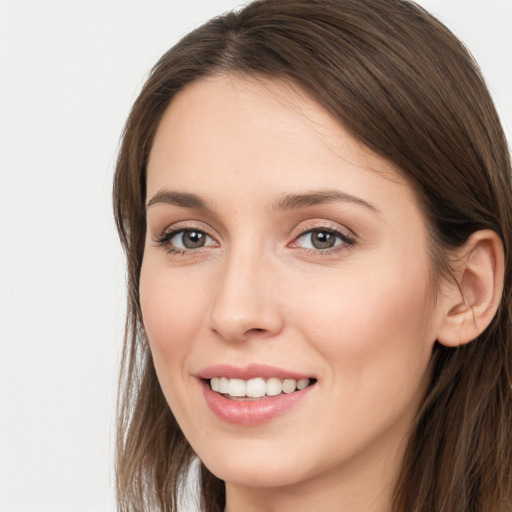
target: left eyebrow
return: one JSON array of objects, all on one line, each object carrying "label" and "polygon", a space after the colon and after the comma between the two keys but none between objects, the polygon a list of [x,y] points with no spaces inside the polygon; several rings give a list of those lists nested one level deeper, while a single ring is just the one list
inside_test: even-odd
[{"label": "left eyebrow", "polygon": [[284,194],[276,201],[271,206],[273,210],[277,211],[298,209],[316,205],[337,202],[346,202],[362,206],[380,215],[383,214],[375,205],[360,198],[337,190],[319,190],[321,191],[306,192],[302,193]]}]

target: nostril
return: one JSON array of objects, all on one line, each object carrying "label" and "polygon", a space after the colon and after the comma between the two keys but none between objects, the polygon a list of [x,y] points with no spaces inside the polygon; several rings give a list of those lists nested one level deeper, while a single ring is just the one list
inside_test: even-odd
[{"label": "nostril", "polygon": [[239,342],[246,341],[252,337],[256,339],[260,339],[277,335],[282,329],[284,322],[279,310],[270,303],[262,305],[253,301],[239,301],[235,304],[228,300],[224,301],[220,299],[212,303],[212,308],[208,322],[208,328],[226,341],[231,342]]}]

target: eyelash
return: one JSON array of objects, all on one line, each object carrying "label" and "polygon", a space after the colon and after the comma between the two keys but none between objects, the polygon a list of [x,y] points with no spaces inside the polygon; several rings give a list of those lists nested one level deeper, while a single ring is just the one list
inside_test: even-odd
[{"label": "eyelash", "polygon": [[177,248],[171,245],[170,242],[173,238],[181,233],[183,234],[192,232],[199,233],[213,240],[215,240],[203,230],[190,226],[181,226],[169,231],[165,231],[153,241],[159,246],[166,248],[168,253],[177,256],[194,255],[199,252],[199,249],[202,249],[206,246],[201,246],[196,249],[186,249]]},{"label": "eyelash", "polygon": [[[288,244],[288,247],[295,247],[302,250],[308,256],[314,256],[318,257],[327,256],[352,247],[356,244],[356,240],[354,236],[336,229],[330,227],[320,226],[306,226],[295,236],[292,242]],[[166,248],[168,253],[176,256],[197,255],[201,249],[211,247],[211,245],[205,246],[201,246],[196,249],[183,249],[172,246],[170,242],[173,238],[181,233],[194,232],[199,233],[213,240],[215,239],[202,229],[190,226],[179,226],[172,230],[164,232],[154,240],[157,245]],[[332,247],[323,249],[313,248],[305,248],[294,245],[300,239],[312,233],[326,233],[334,236],[340,241]]]},{"label": "eyelash", "polygon": [[356,238],[352,235],[341,231],[341,230],[329,227],[316,225],[314,226],[305,226],[295,237],[290,245],[292,246],[300,239],[306,237],[306,235],[316,233],[326,233],[334,236],[340,241],[332,247],[323,249],[311,248],[301,248],[307,256],[325,257],[350,248],[356,244]]}]

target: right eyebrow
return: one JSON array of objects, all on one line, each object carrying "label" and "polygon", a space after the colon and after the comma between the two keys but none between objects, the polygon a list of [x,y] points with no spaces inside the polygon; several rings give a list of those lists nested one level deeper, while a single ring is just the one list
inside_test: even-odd
[{"label": "right eyebrow", "polygon": [[172,191],[166,189],[162,189],[155,194],[146,204],[146,209],[155,204],[162,203],[169,204],[185,208],[189,208],[208,209],[204,201],[198,196],[194,194]]}]

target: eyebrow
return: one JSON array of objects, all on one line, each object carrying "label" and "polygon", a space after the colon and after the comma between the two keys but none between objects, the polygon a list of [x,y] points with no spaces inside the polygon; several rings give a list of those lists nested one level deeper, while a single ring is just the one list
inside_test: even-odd
[{"label": "eyebrow", "polygon": [[[362,206],[376,213],[381,214],[381,212],[375,205],[360,198],[337,190],[322,190],[310,192],[284,194],[280,196],[278,200],[271,204],[271,210],[278,211],[298,209],[323,204],[338,202],[346,202]],[[147,203],[146,208],[159,203],[163,203],[185,208],[191,208],[209,210],[204,200],[196,194],[172,191],[164,189],[156,193]]]},{"label": "eyebrow", "polygon": [[381,212],[375,205],[360,198],[337,190],[322,190],[310,192],[301,193],[283,194],[272,206],[274,211],[298,209],[311,206],[336,202],[346,202],[362,206],[376,213],[381,214]]},{"label": "eyebrow", "polygon": [[186,208],[208,209],[204,201],[200,197],[194,194],[164,190],[159,191],[150,199],[146,205],[146,208],[158,203],[164,203]]}]

